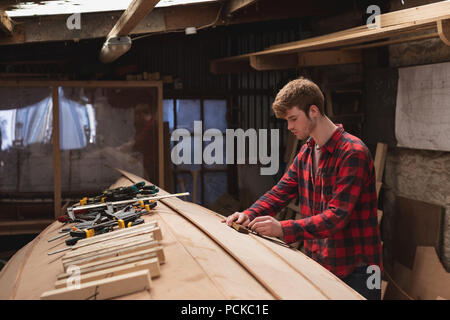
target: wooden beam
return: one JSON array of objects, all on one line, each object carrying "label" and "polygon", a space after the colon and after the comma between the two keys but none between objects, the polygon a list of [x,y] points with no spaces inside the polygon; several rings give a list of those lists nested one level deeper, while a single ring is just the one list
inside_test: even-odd
[{"label": "wooden beam", "polygon": [[44,292],[40,298],[44,300],[103,300],[150,289],[151,280],[150,275],[148,270],[141,270],[135,272],[96,281],[81,284],[79,288],[65,288]]},{"label": "wooden beam", "polygon": [[450,19],[445,19],[447,20],[441,20],[437,21],[437,23],[438,33],[441,40],[448,46],[450,46]]},{"label": "wooden beam", "polygon": [[298,67],[298,58],[297,54],[286,54],[288,55],[267,56],[261,57],[263,56],[250,56],[250,64],[254,69],[259,71],[268,70],[275,70],[292,69]]},{"label": "wooden beam", "polygon": [[224,10],[224,15],[226,16],[230,16],[237,12],[238,11],[243,9],[257,2],[257,0],[228,0],[225,5]]},{"label": "wooden beam", "polygon": [[59,97],[58,86],[52,86],[53,116],[53,127],[52,131],[53,147],[53,161],[54,195],[54,215],[56,220],[61,214],[61,173],[60,150],[60,133],[59,110]]},{"label": "wooden beam", "polygon": [[210,66],[210,72],[213,74],[231,74],[235,73],[254,72],[255,70],[250,65],[250,55],[243,55],[241,59],[241,56],[239,59],[227,61],[227,58],[223,59],[219,59],[211,61]]},{"label": "wooden beam", "polygon": [[112,29],[107,36],[107,38],[121,36],[126,36],[130,34],[133,30],[153,9],[160,0],[134,0],[125,11]]},{"label": "wooden beam", "polygon": [[355,63],[362,63],[362,56],[361,51],[350,51],[332,50],[328,50],[329,51],[307,52],[298,54],[298,66],[303,67],[321,66],[330,65],[350,64]]},{"label": "wooden beam", "polygon": [[14,24],[13,22],[10,18],[5,11],[0,11],[0,31],[8,36],[12,36],[13,34],[14,28]]}]

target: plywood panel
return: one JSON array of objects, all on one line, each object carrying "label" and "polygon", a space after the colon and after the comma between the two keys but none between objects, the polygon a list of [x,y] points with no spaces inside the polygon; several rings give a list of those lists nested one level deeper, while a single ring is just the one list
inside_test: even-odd
[{"label": "plywood panel", "polygon": [[443,209],[441,206],[416,200],[410,199],[403,197],[396,197],[396,211],[394,216],[393,251],[395,260],[401,263],[405,266],[411,269],[413,268],[415,254],[417,245],[428,246],[433,246],[438,250],[441,231],[441,226],[443,213]]}]

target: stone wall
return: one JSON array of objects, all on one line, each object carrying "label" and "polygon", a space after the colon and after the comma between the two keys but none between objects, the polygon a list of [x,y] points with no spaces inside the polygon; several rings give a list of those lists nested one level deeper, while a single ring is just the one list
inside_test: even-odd
[{"label": "stone wall", "polygon": [[[391,255],[388,244],[392,236],[393,224],[392,218],[395,213],[395,196],[402,196],[439,205],[445,208],[439,256],[446,269],[450,272],[450,152],[429,151],[394,147],[389,146],[384,177],[384,184],[382,196],[384,211],[384,216],[382,224],[382,235],[385,242],[385,258],[390,259]],[[389,67],[402,67],[445,62],[450,60],[450,47],[445,45],[439,38],[425,40],[389,46]],[[418,1],[406,2],[404,8],[431,3],[436,1]],[[399,1],[392,1],[391,9],[395,10],[402,9],[403,6],[399,7]]]}]

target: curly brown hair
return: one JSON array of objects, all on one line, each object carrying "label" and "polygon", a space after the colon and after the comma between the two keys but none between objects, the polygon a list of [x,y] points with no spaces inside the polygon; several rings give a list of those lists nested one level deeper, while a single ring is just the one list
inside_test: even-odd
[{"label": "curly brown hair", "polygon": [[316,105],[323,116],[324,114],[324,96],[319,87],[312,81],[303,77],[291,81],[284,86],[278,93],[272,106],[273,109],[277,118],[284,118],[286,115],[288,110],[295,106],[297,106],[300,110],[304,111],[307,117],[309,118],[309,109],[311,105]]}]

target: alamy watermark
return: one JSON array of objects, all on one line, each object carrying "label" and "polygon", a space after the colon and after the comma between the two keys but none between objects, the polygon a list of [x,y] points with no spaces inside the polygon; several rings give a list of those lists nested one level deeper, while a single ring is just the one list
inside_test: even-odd
[{"label": "alamy watermark", "polygon": [[67,278],[66,283],[66,287],[69,289],[80,289],[81,285],[81,274],[80,267],[75,265],[70,265],[67,269],[67,274],[71,275]]},{"label": "alamy watermark", "polygon": [[74,13],[68,17],[66,21],[66,25],[67,29],[72,30],[77,29],[75,30],[80,30],[81,28],[81,13]]},{"label": "alamy watermark", "polygon": [[377,265],[369,265],[367,268],[366,272],[367,274],[371,274],[368,278],[366,282],[367,288],[371,290],[376,289],[381,289],[381,270],[379,266]]},{"label": "alamy watermark", "polygon": [[[257,164],[258,160],[263,165],[269,166],[260,168],[261,175],[273,175],[277,173],[279,169],[279,129],[274,129],[270,130],[270,155],[268,152],[268,141],[269,131],[266,129],[249,129],[245,131],[242,129],[226,129],[225,136],[225,145],[223,132],[218,129],[208,129],[203,133],[203,126],[201,121],[194,121],[194,132],[193,137],[187,129],[181,128],[174,130],[171,136],[171,141],[179,142],[172,148],[171,155],[171,160],[175,165],[186,164],[202,164],[203,161],[206,165],[217,164],[245,164],[246,158],[246,141],[248,141],[248,164]],[[212,141],[202,150],[202,141]],[[235,145],[236,147],[236,158],[235,155]]]}]

